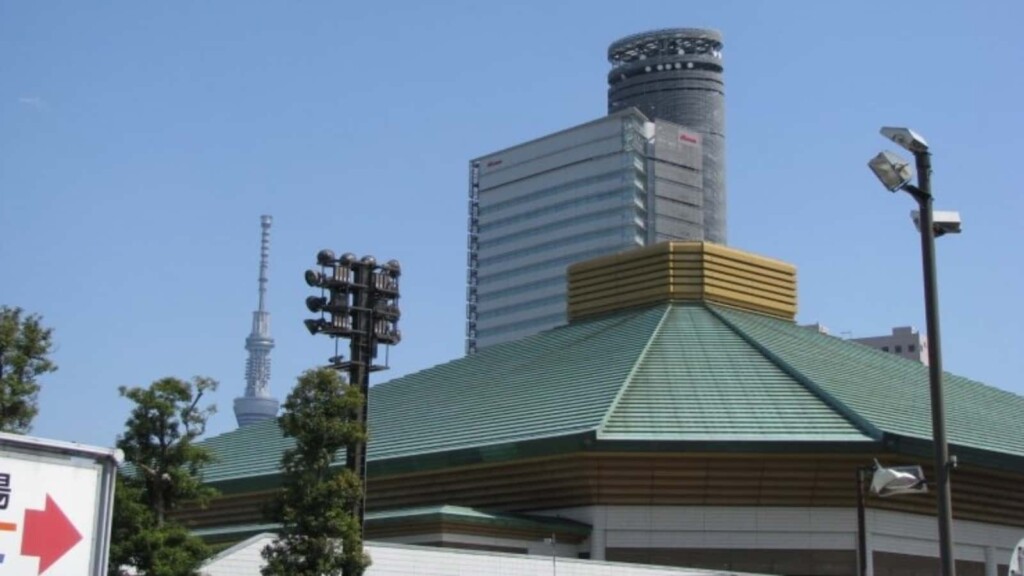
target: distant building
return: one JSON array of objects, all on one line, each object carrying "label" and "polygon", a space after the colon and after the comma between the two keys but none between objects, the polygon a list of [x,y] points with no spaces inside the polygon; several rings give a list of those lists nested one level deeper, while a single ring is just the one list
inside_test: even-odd
[{"label": "distant building", "polygon": [[911,326],[894,327],[890,335],[858,338],[851,338],[850,340],[890,353],[928,365],[927,338]]},{"label": "distant building", "polygon": [[607,75],[608,89],[608,112],[612,113],[634,107],[653,120],[666,120],[684,126],[700,134],[702,143],[702,210],[704,234],[700,239],[722,244],[727,244],[725,120],[722,35],[717,30],[690,28],[673,28],[644,32],[619,39],[609,46],[607,56],[612,68]]},{"label": "distant building", "polygon": [[466,352],[519,338],[565,324],[565,267],[576,262],[666,240],[708,241],[723,244],[727,241],[724,128],[724,90],[721,34],[711,29],[673,28],[634,34],[613,42],[608,49],[608,116],[470,161]]},{"label": "distant building", "polygon": [[234,399],[234,410],[237,422],[240,427],[275,418],[279,408],[279,401],[270,395],[270,353],[274,346],[274,341],[270,334],[270,315],[266,308],[266,293],[270,238],[269,234],[272,223],[272,217],[264,214],[261,218],[261,255],[259,273],[259,293],[257,310],[253,312],[251,333],[246,339],[245,348],[248,352],[245,374],[246,384],[244,395]]},{"label": "distant building", "polygon": [[516,339],[566,323],[566,267],[576,262],[667,240],[702,240],[705,236],[701,166],[701,134],[665,120],[651,120],[632,108],[470,161],[470,200],[467,316],[467,354],[479,348]]}]

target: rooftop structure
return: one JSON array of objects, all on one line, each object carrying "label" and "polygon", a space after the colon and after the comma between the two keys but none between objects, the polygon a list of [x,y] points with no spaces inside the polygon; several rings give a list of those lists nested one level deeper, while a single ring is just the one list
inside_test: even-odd
[{"label": "rooftop structure", "polygon": [[266,308],[266,295],[268,279],[269,235],[273,217],[264,214],[261,218],[261,243],[259,277],[258,308],[253,314],[252,329],[244,344],[248,354],[245,373],[246,385],[244,396],[234,399],[234,410],[239,427],[275,418],[279,407],[279,401],[270,396],[270,352],[274,346],[274,342],[270,335],[270,315]]}]

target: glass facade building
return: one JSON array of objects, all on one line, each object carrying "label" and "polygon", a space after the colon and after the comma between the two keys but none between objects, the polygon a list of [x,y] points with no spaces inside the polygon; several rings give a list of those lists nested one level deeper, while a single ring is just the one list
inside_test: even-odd
[{"label": "glass facade building", "polygon": [[516,339],[566,323],[566,268],[572,263],[665,240],[701,240],[705,238],[701,162],[701,134],[664,120],[651,121],[637,110],[632,108],[470,161],[468,286],[467,291],[467,353],[497,343]]},{"label": "glass facade building", "polygon": [[725,165],[725,118],[722,37],[715,29],[674,28],[646,32],[625,37],[612,43],[608,50],[608,60],[612,67],[608,74],[608,112],[612,113],[634,107],[651,119],[666,120],[692,129],[702,136],[705,240],[721,244],[727,244],[727,217]]}]

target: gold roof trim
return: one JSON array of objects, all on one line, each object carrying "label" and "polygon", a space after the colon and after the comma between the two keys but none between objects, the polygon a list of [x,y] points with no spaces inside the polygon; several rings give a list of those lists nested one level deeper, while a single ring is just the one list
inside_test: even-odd
[{"label": "gold roof trim", "polygon": [[788,263],[708,242],[665,242],[659,244],[574,264],[568,268],[568,316],[570,320],[663,302],[705,301],[794,321],[797,310],[796,267]]}]

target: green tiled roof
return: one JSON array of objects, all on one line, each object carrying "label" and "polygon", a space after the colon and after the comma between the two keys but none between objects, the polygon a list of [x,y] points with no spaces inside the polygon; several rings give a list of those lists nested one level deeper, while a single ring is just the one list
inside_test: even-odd
[{"label": "green tiled roof", "polygon": [[707,309],[699,306],[676,306],[669,309],[663,326],[653,338],[649,349],[632,378],[625,384],[623,396],[598,434],[600,439],[782,441],[866,441],[864,433],[824,403],[799,382],[761,354]]},{"label": "green tiled roof", "polygon": [[[931,440],[931,419],[928,368],[920,363],[783,322],[748,313],[716,308],[722,319],[777,361],[803,375],[828,395],[881,430],[889,434]],[[947,435],[951,444],[1024,457],[1024,398],[963,377],[945,373],[943,378],[947,417]]]},{"label": "green tiled roof", "polygon": [[[663,308],[637,312],[577,324],[570,329],[556,329],[518,341],[486,349],[468,358],[462,358],[370,388],[370,442],[368,455],[370,461],[510,443],[575,434],[596,429],[663,315]],[[292,444],[283,439],[275,421],[267,421],[221,435],[206,441],[219,460],[206,468],[204,477],[209,483],[277,473],[282,451]]]},{"label": "green tiled roof", "polygon": [[665,309],[649,309],[638,313],[622,314],[576,325],[569,329],[557,329],[503,345],[487,348],[468,358],[460,359],[374,387],[371,393],[371,432],[370,459],[382,459],[567,435],[597,429],[662,317]]},{"label": "green tiled roof", "polygon": [[[747,449],[756,449],[757,443],[869,443],[896,438],[927,440],[931,435],[927,368],[917,363],[759,314],[697,303],[662,305],[582,321],[502,345],[373,387],[370,394],[370,473],[376,464],[471,451],[478,457],[514,457],[517,446],[538,442],[553,446],[556,439],[591,438],[599,442],[742,442]],[[1014,466],[1024,469],[1024,398],[948,374],[945,379],[950,443],[1014,459]],[[205,470],[206,481],[217,482],[274,475],[289,444],[272,420],[206,440],[220,459]]]}]

